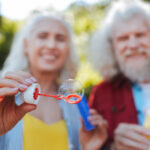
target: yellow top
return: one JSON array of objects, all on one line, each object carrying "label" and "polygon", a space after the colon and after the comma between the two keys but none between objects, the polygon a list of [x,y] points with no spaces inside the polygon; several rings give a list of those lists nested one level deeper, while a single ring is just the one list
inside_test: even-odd
[{"label": "yellow top", "polygon": [[68,138],[66,126],[64,119],[51,125],[48,125],[43,122],[40,120],[28,114],[26,114],[26,116],[24,118],[24,150],[68,150]]},{"label": "yellow top", "polygon": [[143,126],[148,129],[150,129],[150,115],[147,114],[145,118],[145,120]]},{"label": "yellow top", "polygon": [[[143,126],[148,129],[150,130],[150,114],[146,114],[145,120]],[[147,139],[150,140],[150,136],[147,136]]]}]

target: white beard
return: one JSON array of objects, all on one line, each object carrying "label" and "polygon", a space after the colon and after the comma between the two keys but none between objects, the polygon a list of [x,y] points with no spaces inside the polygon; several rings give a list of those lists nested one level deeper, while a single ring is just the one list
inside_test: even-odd
[{"label": "white beard", "polygon": [[[135,67],[134,64],[129,64],[128,62],[126,63],[122,61],[124,60],[118,60],[118,63],[120,71],[129,79],[134,82],[143,82],[149,80],[150,80],[150,56],[147,54],[149,57],[149,58],[146,59],[145,57],[145,61],[144,59],[138,66],[137,63]],[[128,55],[130,55],[129,51],[127,51],[127,53],[123,56],[126,57]],[[137,51],[146,51],[145,52],[147,53],[147,50],[141,50],[141,49]],[[138,64],[138,61],[137,62]]]},{"label": "white beard", "polygon": [[139,68],[135,68],[135,67],[128,64],[122,63],[119,64],[119,67],[122,73],[128,78],[132,81],[135,82],[142,82],[146,81],[150,79],[150,59],[149,62],[148,60],[146,64],[146,61],[141,68],[141,65]]}]

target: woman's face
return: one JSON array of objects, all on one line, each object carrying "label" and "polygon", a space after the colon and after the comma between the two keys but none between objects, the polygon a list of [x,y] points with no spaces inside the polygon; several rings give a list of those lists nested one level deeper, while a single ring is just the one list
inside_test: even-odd
[{"label": "woman's face", "polygon": [[29,61],[30,69],[31,71],[46,72],[46,73],[51,72],[58,72],[64,65],[66,60],[69,53],[69,40],[68,33],[66,29],[62,23],[56,20],[52,19],[48,18],[50,19],[44,19],[39,22],[34,27],[28,39],[26,39],[24,43],[25,47],[25,53],[27,56]]}]

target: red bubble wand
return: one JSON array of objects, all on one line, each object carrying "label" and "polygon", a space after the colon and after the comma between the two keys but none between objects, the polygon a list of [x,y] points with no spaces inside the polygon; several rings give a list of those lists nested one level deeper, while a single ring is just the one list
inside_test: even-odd
[{"label": "red bubble wand", "polygon": [[[66,96],[60,95],[53,95],[43,94],[39,93],[39,92],[38,88],[36,88],[33,94],[34,99],[37,100],[38,96],[43,96],[57,98],[55,99],[60,100],[64,99],[64,101],[70,104],[76,104],[80,102],[81,100],[81,96],[80,96],[76,94],[71,94]],[[77,100],[73,101],[75,100],[71,100],[71,98],[76,98]]]}]

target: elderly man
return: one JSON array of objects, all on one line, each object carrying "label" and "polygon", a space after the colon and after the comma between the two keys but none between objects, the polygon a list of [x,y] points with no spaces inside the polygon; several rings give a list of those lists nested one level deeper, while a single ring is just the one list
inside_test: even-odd
[{"label": "elderly man", "polygon": [[89,99],[89,103],[91,107],[96,109],[108,122],[109,127],[108,131],[109,137],[108,141],[106,144],[110,149],[110,145],[116,150],[143,150],[147,149],[150,145],[150,141],[145,137],[150,136],[150,130],[146,129],[143,125],[145,118],[145,113],[150,107],[150,8],[149,4],[143,2],[137,1],[128,1],[128,3],[122,2],[118,2],[113,5],[104,22],[103,28],[94,35],[92,42],[92,50],[90,55],[93,59],[93,62],[100,72],[100,73],[104,78],[104,82],[94,87],[92,91]]}]

